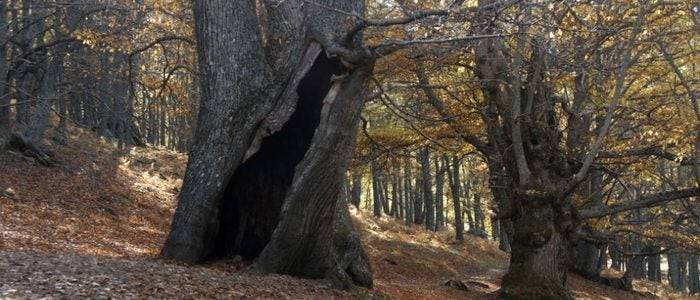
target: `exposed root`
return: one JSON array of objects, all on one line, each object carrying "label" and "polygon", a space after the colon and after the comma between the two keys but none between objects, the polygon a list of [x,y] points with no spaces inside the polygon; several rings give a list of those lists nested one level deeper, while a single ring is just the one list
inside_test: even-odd
[{"label": "exposed root", "polygon": [[35,161],[44,166],[53,166],[56,162],[52,153],[48,150],[46,150],[30,141],[23,135],[12,131],[7,138],[5,143],[0,143],[0,149],[2,149],[16,152],[31,160]]}]

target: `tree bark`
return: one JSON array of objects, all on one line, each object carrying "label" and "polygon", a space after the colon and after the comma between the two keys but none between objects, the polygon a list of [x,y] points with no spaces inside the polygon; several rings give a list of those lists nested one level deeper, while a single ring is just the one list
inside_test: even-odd
[{"label": "tree bark", "polygon": [[685,254],[680,252],[672,252],[667,254],[668,268],[668,279],[669,283],[674,290],[684,293],[686,292],[686,265]]},{"label": "tree bark", "polygon": [[462,218],[461,197],[460,199],[461,194],[460,187],[461,189],[460,178],[460,161],[458,157],[452,157],[451,163],[448,157],[444,154],[443,159],[446,169],[447,167],[448,180],[450,185],[452,197],[455,228],[455,239],[458,241],[462,241],[464,232],[464,223]]},{"label": "tree bark", "polygon": [[397,219],[400,210],[398,206],[399,206],[398,187],[398,175],[396,171],[397,167],[397,163],[394,159],[392,162],[391,167],[388,173],[388,178],[391,182],[391,206],[390,215]]},{"label": "tree bark", "polygon": [[511,253],[510,239],[509,232],[513,232],[512,223],[510,220],[499,220],[499,227],[500,231],[499,240],[499,249],[505,252]]},{"label": "tree bark", "polygon": [[358,209],[360,208],[361,197],[362,191],[362,173],[358,170],[354,170],[352,173],[352,190],[351,195],[352,195],[351,199],[352,199],[351,203]]},{"label": "tree bark", "polygon": [[430,163],[430,155],[429,148],[425,147],[419,152],[419,158],[421,166],[421,177],[423,196],[425,208],[425,226],[427,230],[435,231],[435,208],[432,189],[432,183]]},{"label": "tree bark", "polygon": [[[573,266],[573,270],[580,275],[591,280],[597,280],[599,276],[599,262],[600,254],[598,249],[595,244],[584,240],[579,240],[575,249],[575,258]],[[583,225],[580,230],[589,235],[594,229],[587,225]]]},{"label": "tree bark", "polygon": [[[647,278],[652,281],[661,282],[661,258],[660,254],[655,254],[647,257]],[[646,248],[650,252],[656,252],[660,251],[660,247],[656,246]]]},{"label": "tree bark", "polygon": [[568,263],[567,250],[567,241],[555,222],[555,215],[559,213],[556,208],[547,205],[547,199],[521,199],[524,204],[523,217],[515,219],[514,230],[514,235],[511,246],[511,263],[508,271],[502,281],[501,293],[505,298],[522,299],[570,299],[567,287],[567,278],[566,267]]},{"label": "tree bark", "polygon": [[6,20],[7,8],[8,1],[2,1],[0,4],[0,151],[6,148],[9,141],[10,129],[10,98],[7,92],[9,91],[7,79],[6,81],[8,71],[6,54],[7,54],[6,48],[7,42],[8,28]]},{"label": "tree bark", "polygon": [[693,254],[689,256],[688,263],[688,269],[689,281],[688,285],[690,294],[695,295],[700,294],[700,272],[699,267],[698,254]]},{"label": "tree bark", "polygon": [[481,194],[477,193],[474,193],[473,196],[474,202],[475,220],[476,230],[481,234],[485,233],[485,215],[483,211],[481,199]]},{"label": "tree bark", "polygon": [[380,174],[379,168],[376,161],[372,161],[371,166],[372,181],[373,201],[373,215],[376,217],[382,217],[382,210],[383,206],[382,201],[383,193],[382,195],[381,189],[382,185],[381,184]]},{"label": "tree bark", "polygon": [[414,206],[415,200],[413,196],[412,176],[410,160],[406,157],[404,164],[404,184],[405,216],[405,220],[406,224],[414,224]]},{"label": "tree bark", "polygon": [[[237,255],[256,260],[257,270],[314,278],[328,278],[339,288],[355,284],[371,286],[371,275],[357,266],[366,265],[366,255],[339,253],[338,249],[356,240],[350,232],[333,232],[348,227],[338,225],[342,218],[337,217],[340,186],[350,158],[347,154],[353,147],[359,118],[373,65],[369,60],[348,69],[338,57],[329,57],[323,52],[343,35],[345,15],[339,11],[364,12],[362,1],[320,1],[322,5],[302,5],[302,1],[263,1],[261,8],[252,0],[238,1],[212,0],[194,2],[195,25],[199,58],[201,100],[198,121],[186,172],[170,232],[162,251],[162,257],[190,263]],[[266,10],[266,24],[258,18],[257,8]]]},{"label": "tree bark", "polygon": [[445,168],[444,164],[441,166],[439,157],[435,157],[435,170],[436,174],[435,179],[435,205],[436,215],[435,226],[435,230],[439,231],[443,229],[445,216],[444,215],[444,178]]}]

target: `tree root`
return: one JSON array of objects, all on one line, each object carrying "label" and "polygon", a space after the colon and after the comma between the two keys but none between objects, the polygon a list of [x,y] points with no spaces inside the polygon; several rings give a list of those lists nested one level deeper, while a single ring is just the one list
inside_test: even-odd
[{"label": "tree root", "polygon": [[25,157],[32,159],[40,164],[44,166],[53,166],[56,162],[54,158],[53,153],[28,140],[24,135],[15,132],[11,132],[4,143],[0,143],[0,149],[14,151],[19,153]]}]

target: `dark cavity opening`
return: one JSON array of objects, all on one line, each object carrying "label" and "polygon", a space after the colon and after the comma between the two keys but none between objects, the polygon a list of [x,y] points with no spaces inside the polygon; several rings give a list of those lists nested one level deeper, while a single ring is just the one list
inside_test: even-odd
[{"label": "dark cavity opening", "polygon": [[294,176],[295,168],[303,158],[310,146],[313,135],[319,123],[323,100],[332,85],[331,76],[343,72],[345,67],[336,59],[330,59],[322,52],[298,86],[297,91],[299,99],[295,110],[281,130],[263,139],[259,150],[235,171],[224,192],[220,213],[220,226],[211,259],[240,256],[247,260],[251,260],[257,257],[270,240],[273,232],[279,221],[279,215],[285,196]]}]

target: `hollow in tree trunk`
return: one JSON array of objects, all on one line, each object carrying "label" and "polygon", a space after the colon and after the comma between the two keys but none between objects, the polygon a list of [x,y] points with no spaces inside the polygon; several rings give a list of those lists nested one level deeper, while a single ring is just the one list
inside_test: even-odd
[{"label": "hollow in tree trunk", "polygon": [[[319,1],[328,3],[318,6],[301,5],[303,1],[262,1],[262,7],[256,7],[256,1],[219,1],[196,1],[194,5],[195,25],[198,49],[202,98],[196,133],[170,233],[161,252],[162,257],[190,263],[239,255],[256,262],[256,270],[314,278],[328,278],[335,286],[372,285],[370,266],[348,217],[345,204],[338,205],[340,189],[355,138],[357,125],[373,64],[371,60],[349,67],[338,58],[326,53],[345,28],[343,11],[363,12],[363,1]],[[258,9],[266,10],[264,16],[258,13]]]}]

